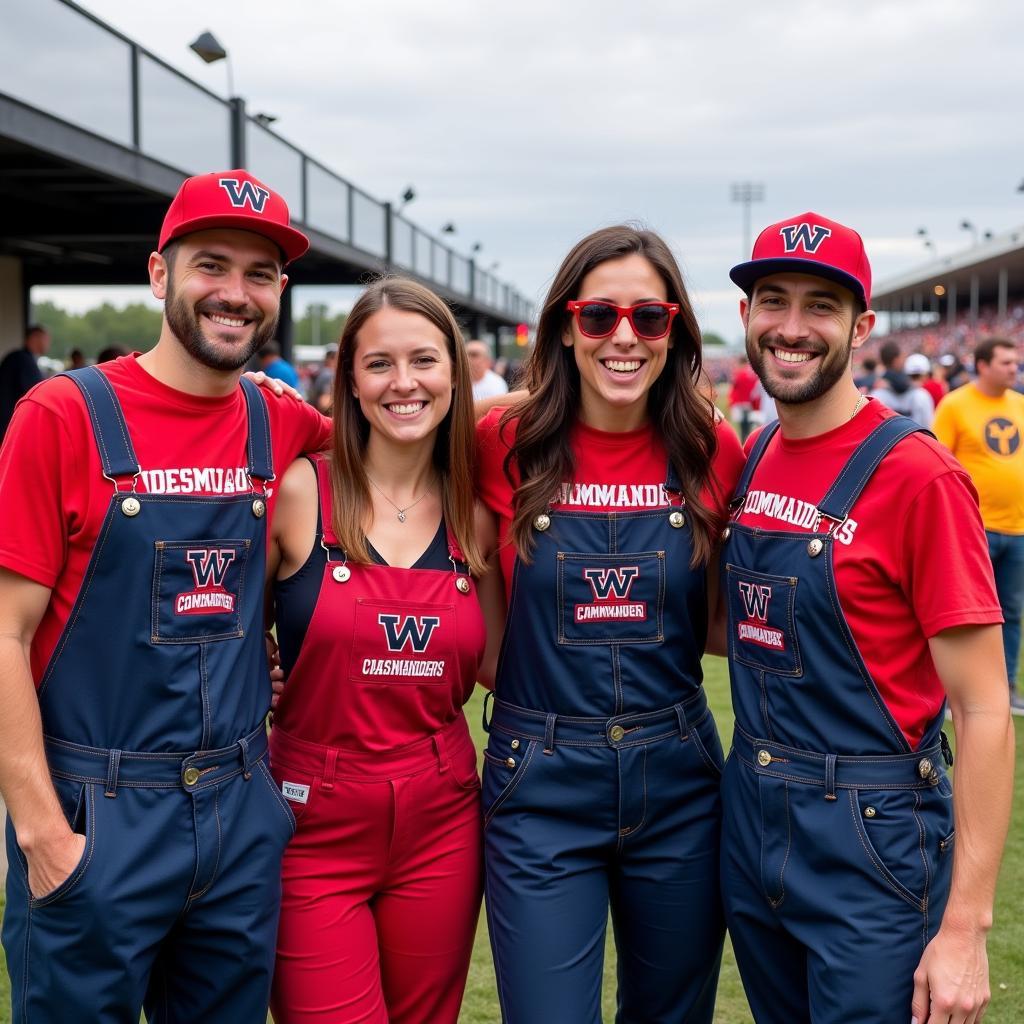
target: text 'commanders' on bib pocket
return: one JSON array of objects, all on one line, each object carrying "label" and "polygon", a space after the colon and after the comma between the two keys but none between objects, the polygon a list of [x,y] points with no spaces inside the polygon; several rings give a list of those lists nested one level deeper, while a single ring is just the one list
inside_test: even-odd
[{"label": "text 'commanders' on bib pocket", "polygon": [[795,603],[798,577],[785,577],[756,573],[727,563],[725,577],[728,596],[730,657],[738,662],[773,674],[797,676],[802,675],[802,664],[795,624]]},{"label": "text 'commanders' on bib pocket", "polygon": [[156,644],[198,643],[243,637],[240,610],[251,541],[247,539],[198,539],[193,541],[156,541],[152,596],[152,642]]},{"label": "text 'commanders' on bib pocket", "polygon": [[452,673],[457,671],[456,657],[457,647],[455,605],[414,602],[359,600],[356,605],[349,673],[351,680],[364,683],[428,685],[448,685]]},{"label": "text 'commanders' on bib pocket", "polygon": [[624,643],[661,643],[664,638],[665,552],[661,551],[617,554],[594,554],[559,551],[557,557],[558,643],[568,645],[582,645]]}]

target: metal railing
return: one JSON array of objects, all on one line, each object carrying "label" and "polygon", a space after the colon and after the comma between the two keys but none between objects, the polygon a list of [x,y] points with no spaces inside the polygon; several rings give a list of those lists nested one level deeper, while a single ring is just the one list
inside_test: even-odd
[{"label": "metal railing", "polygon": [[381,202],[250,117],[240,99],[224,100],[69,0],[18,0],[5,8],[0,39],[0,92],[51,115],[189,175],[216,167],[243,166],[282,193],[298,223],[399,269],[408,271],[461,297],[515,320],[532,320],[532,306],[520,293],[394,211],[389,202]]}]

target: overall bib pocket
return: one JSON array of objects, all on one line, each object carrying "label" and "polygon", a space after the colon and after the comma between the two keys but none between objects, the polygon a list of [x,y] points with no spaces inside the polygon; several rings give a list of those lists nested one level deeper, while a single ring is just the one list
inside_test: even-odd
[{"label": "overall bib pocket", "polygon": [[662,643],[664,639],[665,551],[654,551],[619,554],[568,552],[558,551],[557,558],[558,643],[567,645]]},{"label": "overall bib pocket", "polygon": [[356,603],[348,677],[354,682],[364,684],[449,686],[454,673],[458,672],[455,606],[451,604],[366,600],[361,599]]},{"label": "overall bib pocket", "polygon": [[725,582],[728,598],[730,656],[735,662],[776,675],[799,676],[803,674],[802,663],[795,623],[795,606],[799,579],[758,573],[728,563],[725,568]]},{"label": "overall bib pocket", "polygon": [[152,644],[192,644],[240,638],[244,636],[240,610],[251,541],[247,539],[199,539],[192,541],[155,541],[152,598]]}]

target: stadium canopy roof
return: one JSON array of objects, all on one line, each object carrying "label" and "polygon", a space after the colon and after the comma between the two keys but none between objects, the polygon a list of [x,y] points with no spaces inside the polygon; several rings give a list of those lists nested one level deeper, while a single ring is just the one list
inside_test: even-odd
[{"label": "stadium canopy roof", "polygon": [[959,253],[933,260],[909,272],[880,281],[873,288],[872,305],[875,310],[892,313],[944,313],[950,321],[960,312],[968,312],[975,317],[981,305],[995,305],[1000,316],[1005,316],[1008,298],[1024,296],[1024,226],[972,246]]}]

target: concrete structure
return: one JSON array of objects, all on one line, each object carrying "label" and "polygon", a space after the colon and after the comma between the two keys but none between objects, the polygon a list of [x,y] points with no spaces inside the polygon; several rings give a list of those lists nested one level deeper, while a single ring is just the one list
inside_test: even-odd
[{"label": "concrete structure", "polygon": [[918,326],[924,322],[941,320],[953,325],[959,315],[967,314],[971,323],[977,320],[979,309],[985,306],[994,306],[998,317],[1005,318],[1010,297],[1024,295],[1024,226],[987,240],[955,255],[933,260],[912,271],[877,283],[873,290],[872,305],[877,311],[890,313],[892,330]]},{"label": "concrete structure", "polygon": [[[373,273],[390,271],[414,276],[448,299],[471,333],[494,332],[534,318],[532,307],[520,293],[402,216],[248,115],[242,99],[223,100],[68,0],[33,0],[6,9],[0,41],[0,245],[0,352],[21,343],[31,286],[46,284],[145,284],[146,259],[155,242],[164,210],[183,179],[193,173],[243,166],[285,196],[297,225],[311,237],[312,248],[291,272],[292,284],[357,284]],[[291,311],[287,300],[282,311],[282,341],[290,343]]]}]

